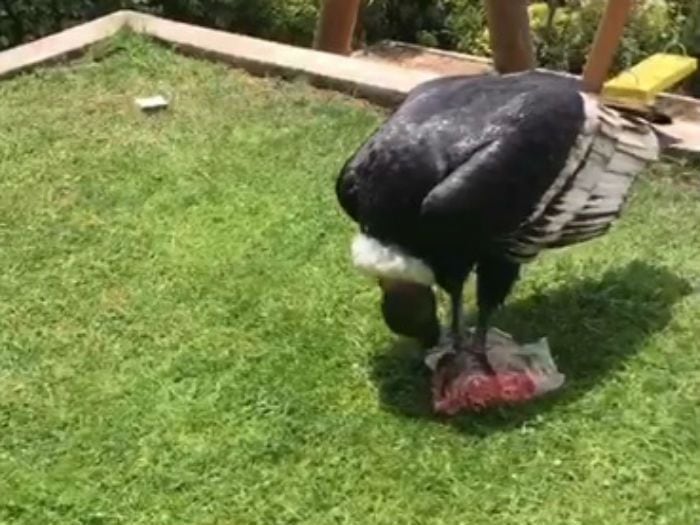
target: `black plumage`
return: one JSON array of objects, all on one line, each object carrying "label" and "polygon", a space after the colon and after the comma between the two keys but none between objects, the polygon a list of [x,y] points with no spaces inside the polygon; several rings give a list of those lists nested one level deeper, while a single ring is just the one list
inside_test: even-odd
[{"label": "black plumage", "polygon": [[[621,211],[634,176],[658,153],[658,142],[649,124],[603,106],[580,91],[577,80],[539,71],[501,76],[446,77],[418,86],[398,109],[345,164],[337,180],[336,193],[342,208],[360,227],[363,236],[388,252],[426,266],[437,284],[451,295],[453,304],[452,326],[456,344],[460,343],[462,289],[470,273],[476,271],[479,314],[476,347],[483,349],[490,314],[504,301],[518,277],[521,263],[530,261],[543,249],[570,245],[602,235]],[[415,281],[413,272],[401,273],[404,264],[364,263],[364,269],[382,279]],[[423,287],[433,284],[421,276],[416,283]]]}]

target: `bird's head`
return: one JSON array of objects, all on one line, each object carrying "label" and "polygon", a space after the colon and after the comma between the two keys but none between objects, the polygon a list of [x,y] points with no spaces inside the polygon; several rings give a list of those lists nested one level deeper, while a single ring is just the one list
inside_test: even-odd
[{"label": "bird's head", "polygon": [[382,300],[381,307],[385,323],[394,333],[417,340],[426,348],[431,348],[438,343],[440,336],[440,327],[437,315],[437,304],[434,292],[431,287],[425,285],[407,281],[384,279],[380,279],[379,283],[382,291]]},{"label": "bird's head", "polygon": [[381,307],[385,323],[396,334],[415,339],[428,348],[435,346],[439,342],[440,328],[437,313],[437,302],[432,288],[435,283],[435,276],[431,267],[424,261],[413,256],[397,246],[383,242],[360,232],[353,241],[352,252],[354,265],[362,272],[378,282],[382,292]]}]

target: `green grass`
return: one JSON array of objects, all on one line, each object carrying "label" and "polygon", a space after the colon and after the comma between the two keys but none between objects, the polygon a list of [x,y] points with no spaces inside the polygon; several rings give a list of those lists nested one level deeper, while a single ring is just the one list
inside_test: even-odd
[{"label": "green grass", "polygon": [[[0,82],[0,524],[423,524],[650,524],[691,525],[700,519],[700,350],[700,189],[689,165],[666,163],[642,180],[626,219],[606,238],[569,251],[550,254],[531,266],[497,325],[527,341],[546,334],[569,381],[563,393],[527,407],[445,421],[430,417],[426,374],[415,347],[395,343],[378,316],[377,290],[349,267],[348,249],[353,227],[336,206],[332,183],[343,160],[383,119],[382,113],[360,102],[295,84],[253,78],[218,65],[187,59],[133,37],[120,37],[101,59]],[[170,111],[148,118],[135,110],[132,98],[161,92],[175,97]]]}]

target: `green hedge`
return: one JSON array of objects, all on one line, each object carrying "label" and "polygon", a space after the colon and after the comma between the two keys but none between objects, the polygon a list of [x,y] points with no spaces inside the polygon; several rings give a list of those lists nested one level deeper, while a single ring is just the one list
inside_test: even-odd
[{"label": "green hedge", "polygon": [[311,45],[318,15],[318,0],[161,0],[151,2],[164,16],[230,31],[244,33],[269,39],[300,45]]},{"label": "green hedge", "polygon": [[[316,24],[319,0],[0,0],[0,48],[17,44],[120,8],[128,8],[155,13],[179,20],[299,45],[311,45]],[[387,38],[488,56],[489,48],[482,0],[365,0],[361,27],[363,38],[370,42]],[[700,0],[643,0],[644,6],[630,24],[617,58],[616,68],[625,67],[654,52],[667,50],[686,51],[700,57]],[[531,11],[538,61],[542,66],[580,72],[595,32],[605,0],[568,0],[568,7],[560,9],[551,28],[546,28],[547,8],[543,3],[531,5]]]},{"label": "green hedge", "polygon": [[88,19],[94,18],[123,7],[147,7],[144,2],[137,0],[132,1],[110,0],[97,1],[93,0],[0,0],[0,49],[25,42],[65,28]]}]

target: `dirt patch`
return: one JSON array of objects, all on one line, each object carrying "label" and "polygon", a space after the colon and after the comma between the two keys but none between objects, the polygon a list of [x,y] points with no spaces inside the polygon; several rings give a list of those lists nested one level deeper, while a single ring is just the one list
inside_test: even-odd
[{"label": "dirt patch", "polygon": [[430,49],[425,49],[418,46],[393,42],[379,44],[357,52],[353,56],[383,62],[388,62],[405,68],[426,70],[446,75],[473,75],[485,73],[492,70],[491,63],[488,59]]}]

